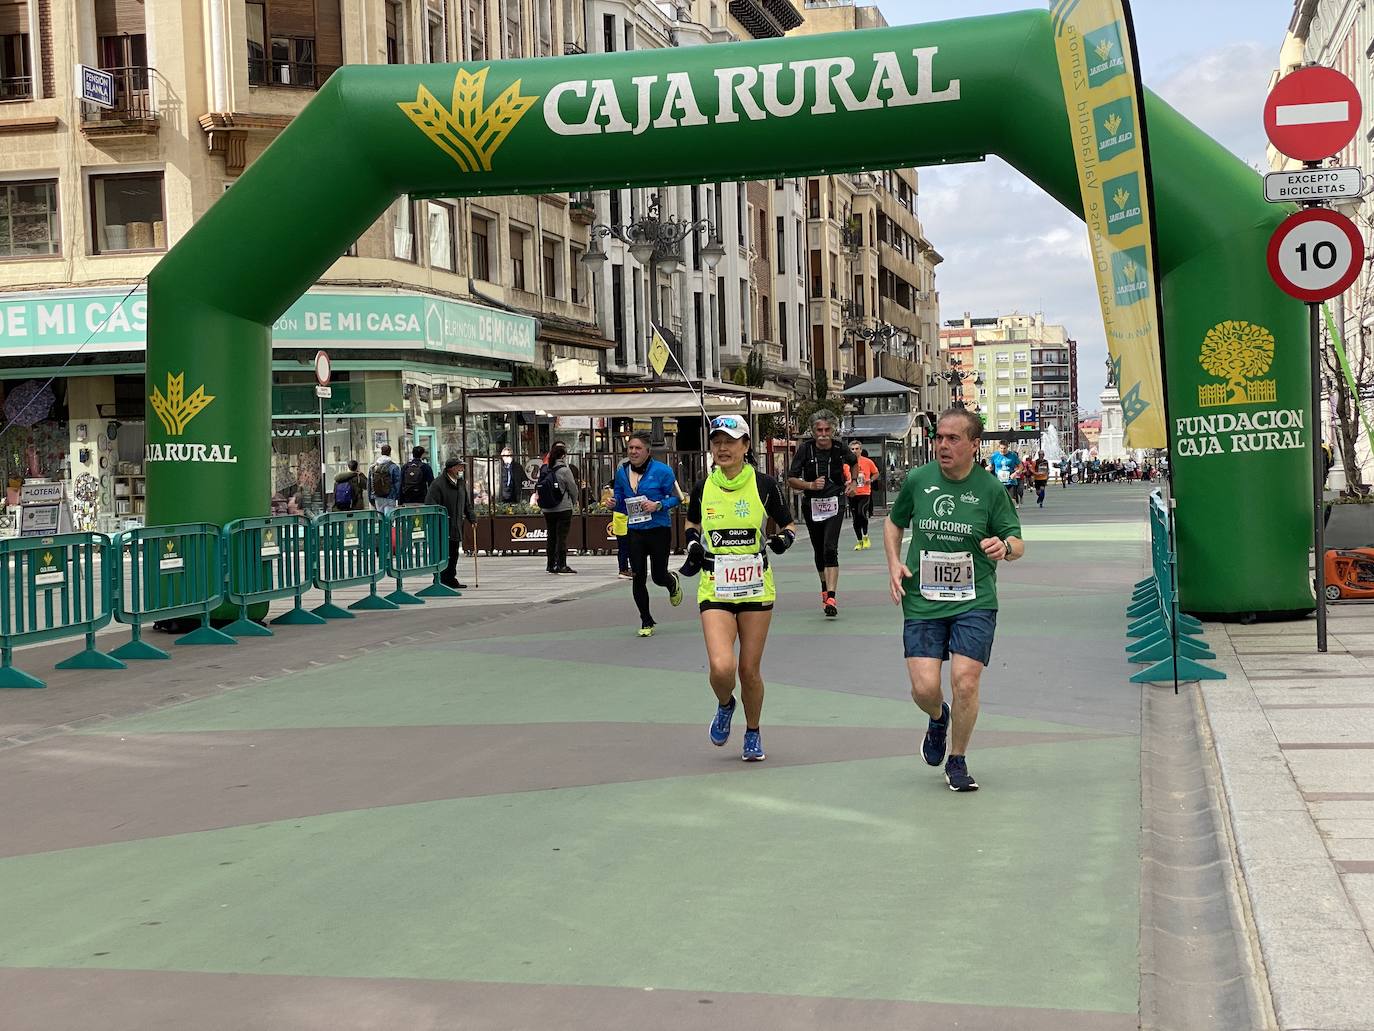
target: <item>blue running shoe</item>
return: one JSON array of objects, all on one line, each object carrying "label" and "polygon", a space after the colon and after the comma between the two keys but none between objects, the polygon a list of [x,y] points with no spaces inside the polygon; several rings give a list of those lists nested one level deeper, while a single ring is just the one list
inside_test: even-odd
[{"label": "blue running shoe", "polygon": [[970,792],[978,790],[978,785],[967,769],[965,756],[951,754],[945,767],[945,778],[951,790],[957,792]]},{"label": "blue running shoe", "polygon": [[709,727],[709,734],[711,742],[718,747],[723,746],[727,743],[730,735],[732,718],[736,708],[736,703],[732,697],[730,707],[718,706],[717,712]]},{"label": "blue running shoe", "polygon": [[947,703],[942,702],[942,715],[940,720],[930,720],[923,742],[922,751],[924,762],[933,767],[938,767],[944,762],[948,729],[950,718],[950,709]]},{"label": "blue running shoe", "polygon": [[762,747],[760,730],[746,730],[741,757],[743,761],[750,762],[763,761],[766,757]]}]

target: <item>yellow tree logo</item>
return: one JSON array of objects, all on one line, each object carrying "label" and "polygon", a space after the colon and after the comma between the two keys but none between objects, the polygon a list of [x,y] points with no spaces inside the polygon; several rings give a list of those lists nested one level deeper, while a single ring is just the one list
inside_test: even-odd
[{"label": "yellow tree logo", "polygon": [[1118,208],[1124,210],[1131,197],[1131,193],[1123,188],[1118,188],[1112,197]]},{"label": "yellow tree logo", "polygon": [[1104,61],[1107,60],[1115,45],[1110,39],[1102,39],[1097,44],[1094,49],[1100,59]]},{"label": "yellow tree logo", "polygon": [[1206,372],[1226,382],[1199,386],[1199,406],[1212,407],[1228,404],[1248,404],[1272,402],[1277,398],[1276,380],[1258,380],[1270,369],[1275,351],[1275,338],[1266,328],[1243,321],[1229,320],[1218,324],[1208,331],[1202,345],[1199,360]]},{"label": "yellow tree logo", "polygon": [[489,68],[484,67],[474,74],[460,68],[455,78],[451,112],[447,109],[423,85],[419,86],[415,102],[399,102],[398,107],[442,150],[465,172],[491,171],[491,158],[526,112],[537,102],[538,97],[520,95],[521,80],[516,80],[489,106],[484,107],[484,91]]},{"label": "yellow tree logo", "polygon": [[1133,261],[1128,261],[1122,267],[1122,271],[1125,277],[1128,281],[1133,283],[1136,279],[1140,272],[1139,266]]},{"label": "yellow tree logo", "polygon": [[1123,121],[1118,114],[1114,113],[1104,121],[1104,127],[1110,136],[1115,136],[1123,123]]},{"label": "yellow tree logo", "polygon": [[155,386],[150,397],[150,404],[169,436],[180,436],[190,421],[216,398],[205,393],[203,385],[199,387],[188,397],[184,397],[184,373],[174,375],[169,372],[167,378],[167,391],[165,395]]}]

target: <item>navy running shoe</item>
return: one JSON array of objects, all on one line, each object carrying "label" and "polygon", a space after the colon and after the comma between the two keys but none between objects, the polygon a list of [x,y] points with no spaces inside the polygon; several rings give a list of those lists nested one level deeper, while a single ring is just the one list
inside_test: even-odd
[{"label": "navy running shoe", "polygon": [[951,790],[958,792],[970,792],[978,790],[978,785],[967,769],[966,758],[960,755],[951,755],[945,766],[945,778]]},{"label": "navy running shoe", "polygon": [[759,730],[747,730],[745,733],[741,757],[743,761],[750,762],[763,761],[766,757],[761,742],[761,735]]},{"label": "navy running shoe", "polygon": [[942,714],[939,720],[930,719],[923,743],[922,750],[924,761],[932,767],[938,767],[944,762],[950,717],[950,709],[947,703],[942,702]]},{"label": "navy running shoe", "polygon": [[732,697],[730,707],[718,706],[717,712],[709,727],[709,734],[711,742],[718,747],[723,746],[727,743],[730,735],[732,718],[736,708],[736,703]]}]

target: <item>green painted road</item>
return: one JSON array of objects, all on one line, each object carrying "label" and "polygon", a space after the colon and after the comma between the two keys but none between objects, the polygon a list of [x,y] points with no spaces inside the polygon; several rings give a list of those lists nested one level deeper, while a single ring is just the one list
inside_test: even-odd
[{"label": "green painted road", "polygon": [[639,640],[627,585],[339,662],[341,627],[296,631],[309,670],[1,752],[0,994],[17,1028],[642,1028],[646,1027],[1135,1028],[1139,988],[1139,697],[1122,657],[1123,605],[1144,564],[1145,490],[1125,485],[1052,489],[1046,510],[1022,509],[1029,557],[1003,571],[998,636],[969,762],[984,790],[958,796],[917,756],[924,720],[907,695],[898,612],[887,599],[881,549],[842,553],[839,621],[824,621],[805,542],[777,562],[781,598],[765,658],[764,764],[739,762],[740,728],[724,750],[706,741],[713,708],[695,611],[654,597],[659,634]]}]

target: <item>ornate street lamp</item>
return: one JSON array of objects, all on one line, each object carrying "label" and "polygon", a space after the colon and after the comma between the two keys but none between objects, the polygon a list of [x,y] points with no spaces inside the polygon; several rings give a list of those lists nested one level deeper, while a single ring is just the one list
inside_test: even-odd
[{"label": "ornate street lamp", "polygon": [[[725,251],[714,225],[706,218],[690,221],[673,216],[662,218],[658,195],[653,194],[647,211],[640,219],[628,224],[595,224],[589,228],[589,245],[580,260],[592,267],[598,266],[607,256],[599,241],[609,236],[625,244],[636,261],[649,266],[650,282],[655,283],[659,270],[670,276],[682,267],[681,243],[690,237],[703,232],[708,233],[708,241],[699,251],[707,272],[713,274]],[[651,319],[657,324],[660,320],[657,289],[651,289]]]}]

